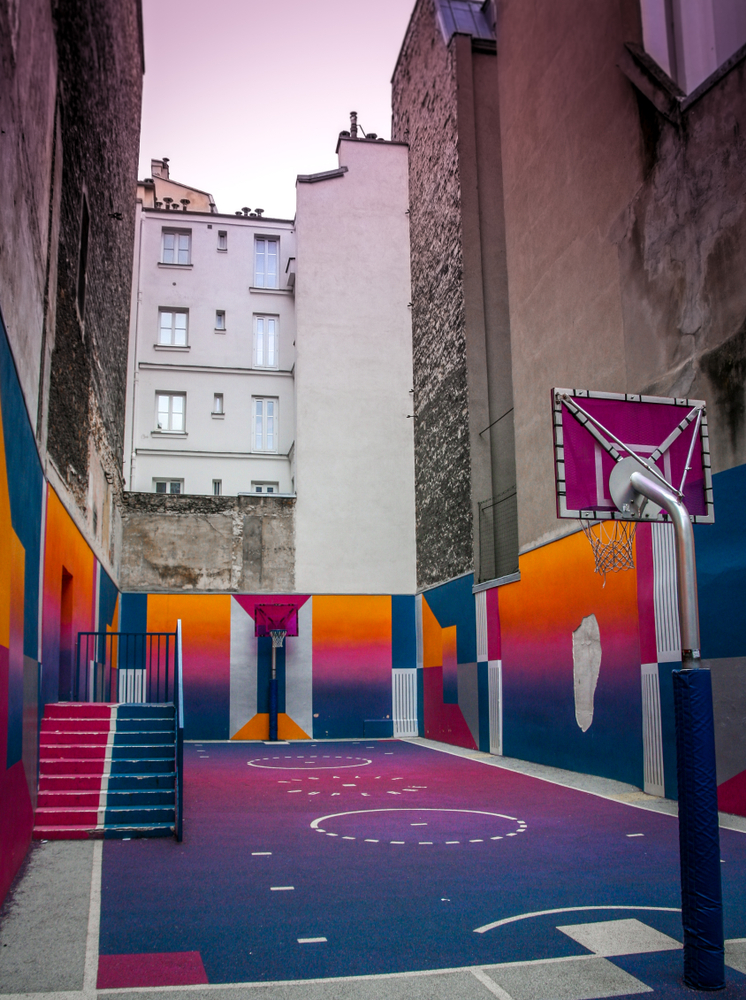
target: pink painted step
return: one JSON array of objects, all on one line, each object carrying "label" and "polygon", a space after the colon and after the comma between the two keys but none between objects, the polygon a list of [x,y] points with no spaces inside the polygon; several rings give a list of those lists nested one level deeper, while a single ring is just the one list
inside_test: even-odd
[{"label": "pink painted step", "polygon": [[92,745],[86,743],[48,744],[42,741],[40,745],[40,755],[44,760],[61,759],[79,759],[103,760],[106,755],[106,744]]},{"label": "pink painted step", "polygon": [[101,783],[101,773],[97,774],[41,774],[39,782],[39,791],[49,792],[68,791],[80,790],[82,792],[92,791],[99,795]]},{"label": "pink painted step", "polygon": [[104,759],[102,755],[99,759],[89,758],[41,758],[40,763],[40,772],[44,775],[64,775],[68,776],[77,775],[98,775],[99,785],[104,766]]},{"label": "pink painted step", "polygon": [[96,827],[98,820],[98,809],[71,809],[42,807],[36,810],[36,826],[87,826],[92,829]]},{"label": "pink painted step", "polygon": [[82,839],[103,838],[103,831],[97,831],[86,824],[82,825],[70,825],[57,826],[49,825],[45,826],[35,825],[32,836],[34,840],[69,840]]},{"label": "pink painted step", "polygon": [[116,707],[115,703],[99,703],[95,704],[71,702],[67,703],[50,703],[45,706],[44,719],[78,718],[95,719],[110,719],[112,707]]},{"label": "pink painted step", "polygon": [[37,808],[62,808],[83,807],[97,809],[99,805],[100,792],[96,787],[88,791],[79,789],[78,780],[71,782],[73,788],[62,790],[39,790]]},{"label": "pink painted step", "polygon": [[108,732],[109,726],[109,719],[61,718],[56,718],[50,719],[44,718],[42,722],[41,729],[41,733],[63,733],[67,732],[96,733]]},{"label": "pink painted step", "polygon": [[109,734],[108,728],[104,731],[94,732],[76,731],[68,730],[60,732],[42,728],[40,739],[40,746],[63,745],[106,745]]}]

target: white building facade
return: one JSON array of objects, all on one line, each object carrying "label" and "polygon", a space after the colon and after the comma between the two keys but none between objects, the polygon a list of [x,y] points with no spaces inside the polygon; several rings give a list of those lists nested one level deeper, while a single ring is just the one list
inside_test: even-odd
[{"label": "white building facade", "polygon": [[124,476],[129,491],[213,495],[259,493],[294,494],[295,407],[294,392],[295,331],[294,282],[295,236],[293,221],[262,218],[261,211],[219,215],[210,196],[170,181],[167,161],[153,161],[154,178],[139,185],[135,272],[130,337]]}]

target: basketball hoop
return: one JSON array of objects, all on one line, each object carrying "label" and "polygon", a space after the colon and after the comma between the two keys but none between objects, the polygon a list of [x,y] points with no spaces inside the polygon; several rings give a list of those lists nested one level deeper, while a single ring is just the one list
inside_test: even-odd
[{"label": "basketball hoop", "polygon": [[273,648],[282,648],[284,640],[287,634],[287,630],[283,629],[271,629],[270,633]]},{"label": "basketball hoop", "polygon": [[633,545],[638,521],[615,520],[611,521],[592,521],[580,520],[581,526],[591,545],[595,563],[595,572],[603,576],[603,586],[605,587],[606,573],[634,569]]}]

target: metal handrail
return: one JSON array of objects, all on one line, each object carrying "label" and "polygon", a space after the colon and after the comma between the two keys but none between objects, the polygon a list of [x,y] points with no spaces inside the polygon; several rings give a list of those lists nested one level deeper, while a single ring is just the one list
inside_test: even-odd
[{"label": "metal handrail", "polygon": [[100,702],[134,702],[167,703],[173,701],[175,678],[172,674],[176,634],[163,632],[133,633],[100,631],[78,633],[74,673],[69,678],[69,699],[75,701]]},{"label": "metal handrail", "polygon": [[178,843],[182,841],[183,833],[183,753],[184,731],[183,683],[182,660],[182,623],[180,619],[177,621],[175,659],[175,696],[176,754],[176,794],[175,837]]}]

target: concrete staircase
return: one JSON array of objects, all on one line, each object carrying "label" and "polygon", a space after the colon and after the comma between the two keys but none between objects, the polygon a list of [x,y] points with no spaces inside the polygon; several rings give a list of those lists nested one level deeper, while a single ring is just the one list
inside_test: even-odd
[{"label": "concrete staircase", "polygon": [[175,737],[174,706],[170,704],[98,704],[65,702],[46,705],[41,727],[39,792],[33,839],[73,839],[171,836],[175,830]]}]

